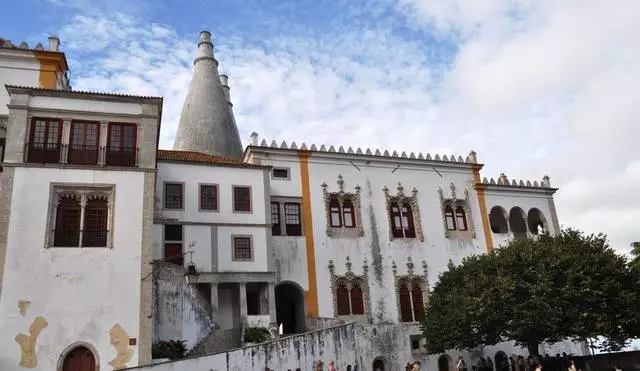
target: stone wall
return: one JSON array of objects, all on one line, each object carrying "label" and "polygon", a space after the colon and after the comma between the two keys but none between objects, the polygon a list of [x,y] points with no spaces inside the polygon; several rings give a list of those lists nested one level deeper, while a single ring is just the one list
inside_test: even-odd
[{"label": "stone wall", "polygon": [[201,294],[196,286],[186,284],[184,277],[184,269],[174,264],[165,262],[158,262],[154,268],[154,274],[156,278],[154,282],[154,304],[153,308],[154,328],[153,341],[166,340],[185,340],[188,349],[195,346],[211,332],[213,325],[210,306],[207,301]]},{"label": "stone wall", "polygon": [[194,371],[227,370],[235,370],[239,371],[269,369],[278,370],[297,369],[308,370],[312,368],[314,363],[321,360],[326,366],[331,360],[335,361],[338,370],[345,370],[347,366],[356,364],[356,327],[355,323],[351,323],[335,327],[282,338],[253,346],[241,348],[211,355],[131,368],[148,371],[178,371],[187,370]]},{"label": "stone wall", "polygon": [[332,327],[336,327],[347,323],[344,321],[339,319],[320,317],[312,317],[306,316],[305,321],[307,331],[314,331],[328,328]]}]

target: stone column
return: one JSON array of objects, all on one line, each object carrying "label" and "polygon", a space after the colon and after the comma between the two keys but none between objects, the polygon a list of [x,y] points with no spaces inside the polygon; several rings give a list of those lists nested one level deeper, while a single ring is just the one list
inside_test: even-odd
[{"label": "stone column", "polygon": [[210,285],[211,293],[211,316],[212,322],[216,325],[218,324],[218,320],[217,316],[218,312],[218,287],[217,283],[213,283]]},{"label": "stone column", "polygon": [[242,282],[238,284],[239,290],[239,296],[240,312],[241,322],[242,320],[243,322],[247,315],[247,306],[246,287],[246,283]]},{"label": "stone column", "polygon": [[275,284],[273,283],[269,283],[268,286],[268,304],[270,320],[271,323],[276,323],[276,313],[275,292]]},{"label": "stone column", "polygon": [[65,164],[67,163],[69,148],[71,141],[71,136],[73,135],[71,131],[71,119],[64,119],[63,122],[62,133],[60,133],[61,137],[62,150],[61,153],[61,163]]},{"label": "stone column", "polygon": [[108,142],[108,121],[104,120],[100,121],[100,125],[98,149],[99,153],[98,158],[98,165],[103,167],[106,163],[106,154]]}]

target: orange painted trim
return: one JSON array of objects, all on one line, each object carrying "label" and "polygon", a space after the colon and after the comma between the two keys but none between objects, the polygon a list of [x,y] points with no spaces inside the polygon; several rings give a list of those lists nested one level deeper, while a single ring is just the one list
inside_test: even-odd
[{"label": "orange painted trim", "polygon": [[58,74],[65,73],[68,69],[65,57],[63,53],[56,53],[40,51],[34,51],[35,57],[40,62],[39,81],[40,88],[53,89],[57,89],[58,83]]},{"label": "orange painted trim", "polygon": [[483,233],[485,237],[486,248],[488,253],[490,253],[494,251],[492,236],[492,232],[490,227],[489,214],[487,208],[486,198],[485,191],[485,185],[481,181],[480,173],[481,165],[473,165],[474,184],[474,188],[477,193],[479,205],[483,228]]},{"label": "orange painted trim", "polygon": [[319,312],[315,252],[311,203],[310,179],[309,174],[308,159],[311,153],[308,151],[298,151],[298,155],[300,163],[302,198],[302,203],[303,225],[306,247],[308,278],[308,291],[305,292],[305,299],[308,315],[312,317],[319,317]]}]

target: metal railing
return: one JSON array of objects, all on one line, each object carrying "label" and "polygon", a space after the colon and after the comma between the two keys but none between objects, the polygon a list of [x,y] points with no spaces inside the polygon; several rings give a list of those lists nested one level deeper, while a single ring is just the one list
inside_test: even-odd
[{"label": "metal railing", "polygon": [[58,163],[61,164],[126,167],[137,167],[138,148],[134,147],[110,147],[91,145],[84,145],[34,142],[29,142],[25,144],[25,162],[29,163],[50,164]]}]

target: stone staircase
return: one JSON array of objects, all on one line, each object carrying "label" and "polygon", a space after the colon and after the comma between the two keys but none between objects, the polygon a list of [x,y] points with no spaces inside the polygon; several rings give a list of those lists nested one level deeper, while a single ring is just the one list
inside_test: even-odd
[{"label": "stone staircase", "polygon": [[188,352],[187,356],[190,357],[201,356],[209,354],[216,353],[232,349],[240,348],[242,345],[242,328],[237,328],[235,329],[213,329],[210,334],[203,339],[194,347]]}]

